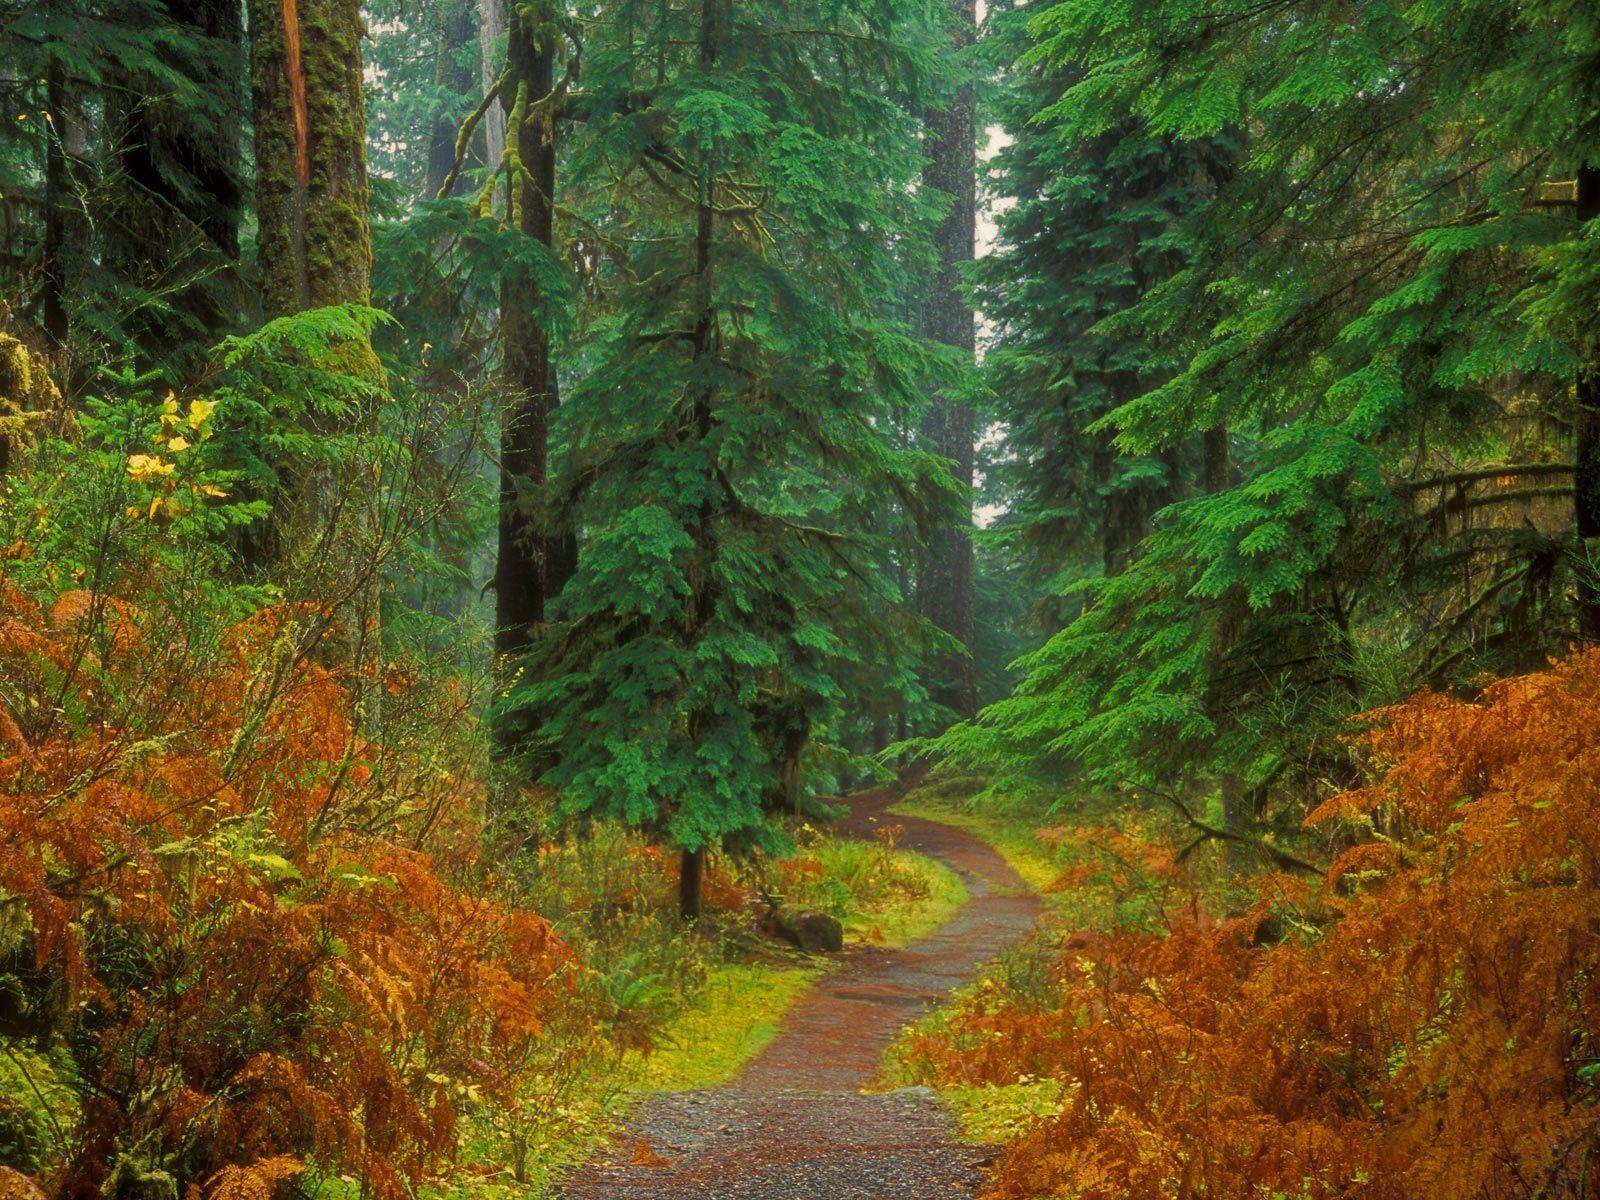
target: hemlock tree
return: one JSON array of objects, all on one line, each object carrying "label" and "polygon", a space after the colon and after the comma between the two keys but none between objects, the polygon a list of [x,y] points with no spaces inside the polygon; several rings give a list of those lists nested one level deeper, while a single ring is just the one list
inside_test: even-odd
[{"label": "hemlock tree", "polygon": [[170,384],[178,386],[197,375],[206,351],[237,325],[247,306],[239,265],[239,234],[245,203],[243,136],[246,73],[241,0],[164,0],[156,14],[134,11],[147,22],[142,35],[161,49],[159,67],[118,66],[104,113],[109,204],[99,223],[106,233],[102,260],[116,278],[104,327],[121,326],[150,366],[163,370]]},{"label": "hemlock tree", "polygon": [[503,657],[524,651],[545,618],[547,602],[560,594],[573,570],[574,544],[555,531],[545,515],[551,416],[559,401],[558,379],[552,356],[552,290],[563,294],[554,258],[558,112],[572,76],[558,80],[556,67],[565,39],[559,12],[552,5],[519,5],[508,13],[507,67],[499,89],[506,120],[505,153],[510,225],[529,241],[524,254],[510,262],[501,282],[501,373],[507,396],[501,412],[499,531],[494,584],[496,596],[496,653]]},{"label": "hemlock tree", "polygon": [[364,27],[359,4],[352,0],[299,0],[295,5],[253,0],[248,5],[255,135],[257,237],[264,306],[270,317],[331,305],[367,304],[370,299],[371,252],[361,42]]},{"label": "hemlock tree", "polygon": [[[374,462],[358,443],[376,433],[378,405],[388,382],[370,340],[372,253],[361,42],[365,27],[357,0],[248,1],[256,176],[255,193],[259,270],[265,314],[269,319],[316,313],[306,328],[328,343],[317,354],[321,369],[342,380],[338,388],[308,393],[297,419],[301,450],[270,466],[279,474],[274,517],[246,552],[258,564],[286,568],[296,587],[318,598],[332,627],[331,656],[347,665],[372,666],[377,640],[381,528]],[[367,670],[358,672],[362,710],[370,712],[378,694]]]},{"label": "hemlock tree", "polygon": [[1187,265],[1107,326],[1165,336],[1175,349],[1172,376],[1120,405],[1106,422],[1124,453],[1157,453],[1225,424],[1245,443],[1237,484],[1172,507],[1129,570],[1093,589],[1093,605],[1034,658],[1018,694],[950,738],[957,755],[1078,761],[1104,780],[1171,786],[1213,769],[1290,800],[1349,769],[1336,737],[1343,716],[1424,680],[1447,685],[1485,670],[1522,669],[1562,643],[1592,602],[1592,569],[1577,539],[1589,465],[1580,459],[1576,511],[1567,484],[1574,462],[1559,430],[1574,427],[1574,381],[1592,377],[1600,254],[1581,202],[1581,170],[1600,155],[1600,19],[1588,4],[1294,2],[1278,5],[1062,0],[1032,18],[1033,60],[1062,71],[1063,83],[1040,111],[1067,142],[1084,145],[1136,119],[1154,136],[1201,140],[1249,130],[1233,176],[1186,222]]},{"label": "hemlock tree", "polygon": [[200,358],[195,341],[211,344],[243,307],[236,276],[242,81],[238,6],[225,0],[126,0],[97,5],[68,0],[25,0],[0,8],[0,283],[9,302],[7,318],[20,333],[35,321],[57,360],[59,379],[70,396],[77,393],[100,361],[137,349],[151,366],[176,367],[176,379],[191,373]]},{"label": "hemlock tree", "polygon": [[546,604],[560,594],[575,567],[576,541],[570,530],[558,530],[551,520],[546,496],[551,445],[550,421],[559,400],[559,382],[552,347],[561,308],[571,306],[571,287],[556,254],[558,131],[570,89],[577,73],[579,46],[564,12],[556,4],[524,5],[507,15],[505,60],[493,85],[457,135],[454,160],[439,189],[442,201],[456,184],[472,141],[492,110],[503,114],[505,134],[500,154],[473,206],[479,217],[491,216],[504,178],[504,208],[499,224],[514,235],[499,275],[500,375],[505,394],[500,413],[498,532],[494,579],[496,655],[508,671],[516,668],[510,659],[527,649],[546,617]]},{"label": "hemlock tree", "polygon": [[976,332],[974,311],[966,295],[963,271],[974,260],[976,208],[976,99],[968,56],[976,38],[976,0],[948,0],[947,23],[955,52],[951,61],[960,74],[952,94],[925,108],[925,161],[921,182],[949,204],[933,236],[936,259],[922,302],[921,323],[923,336],[950,349],[952,359],[963,372],[955,385],[937,389],[921,422],[919,445],[949,460],[954,481],[969,495],[964,515],[935,534],[920,565],[916,599],[918,610],[957,643],[935,659],[928,691],[939,704],[960,716],[970,716],[976,708],[976,671],[971,653],[974,643],[974,560],[971,495],[974,479],[976,430],[971,375],[975,368]]},{"label": "hemlock tree", "polygon": [[1171,367],[1159,340],[1136,328],[1113,330],[1104,324],[1132,306],[1184,264],[1181,221],[1195,210],[1227,160],[1222,147],[1151,136],[1136,119],[1091,138],[1062,138],[1058,124],[1041,115],[1073,81],[1074,69],[1040,61],[1029,32],[1040,12],[1031,5],[996,11],[987,53],[1001,68],[998,115],[1010,140],[994,159],[994,188],[1005,203],[997,214],[996,250],[981,263],[979,281],[984,308],[995,329],[984,370],[1002,422],[1003,451],[995,468],[1010,505],[1002,526],[1023,543],[1042,581],[1059,588],[1088,574],[1118,575],[1131,562],[1155,512],[1175,499],[1187,480],[1187,445],[1162,454],[1125,453],[1098,421],[1167,378]]},{"label": "hemlock tree", "polygon": [[901,278],[894,247],[917,232],[915,111],[926,68],[940,57],[933,13],[918,0],[864,0],[776,5],[754,0],[707,0],[685,7],[619,2],[586,46],[580,137],[572,167],[596,261],[581,377],[556,419],[572,458],[563,493],[588,534],[561,613],[534,646],[503,718],[522,731],[569,818],[606,814],[657,830],[682,849],[681,911],[697,915],[705,853],[716,846],[771,842],[767,811],[784,790],[786,761],[839,707],[838,667],[868,654],[894,660],[899,639],[887,617],[901,600],[891,578],[870,570],[879,544],[872,517],[888,494],[926,518],[952,495],[943,461],[892,445],[890,423],[914,420],[918,378],[932,367],[909,331],[880,313]]}]

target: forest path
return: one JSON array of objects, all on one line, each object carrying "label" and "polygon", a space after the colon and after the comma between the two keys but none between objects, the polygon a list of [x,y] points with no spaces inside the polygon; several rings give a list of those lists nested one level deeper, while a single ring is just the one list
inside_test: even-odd
[{"label": "forest path", "polygon": [[901,793],[887,786],[850,797],[851,815],[840,824],[844,834],[869,838],[884,824],[903,828],[896,844],[938,859],[959,874],[971,898],[940,931],[902,950],[858,946],[786,1014],[777,1037],[731,1084],[722,1088],[654,1096],[640,1104],[608,1155],[569,1177],[560,1194],[568,1200],[939,1200],[976,1196],[991,1150],[953,1143],[947,1118],[935,1098],[922,1088],[862,1095],[875,1078],[883,1053],[898,1033],[1030,928],[1041,910],[1037,900],[997,852],[968,832],[924,819],[887,812]]}]

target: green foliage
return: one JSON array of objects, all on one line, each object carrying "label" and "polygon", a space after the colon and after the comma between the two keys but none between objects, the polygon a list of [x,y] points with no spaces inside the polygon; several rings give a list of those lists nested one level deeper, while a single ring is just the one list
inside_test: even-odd
[{"label": "green foliage", "polygon": [[[0,93],[0,196],[6,212],[0,290],[26,323],[50,324],[49,310],[58,304],[69,319],[79,371],[63,383],[75,384],[85,368],[136,353],[143,367],[166,371],[169,383],[187,382],[199,374],[207,349],[249,309],[237,266],[243,197],[241,139],[244,55],[239,9],[203,0],[182,7],[153,0],[24,0],[0,7],[0,42],[9,69]],[[45,255],[54,258],[49,270],[37,269]]]},{"label": "green foliage", "polygon": [[[588,286],[602,299],[583,315],[579,375],[555,417],[569,465],[557,502],[573,525],[588,530],[575,579],[502,708],[572,818],[601,813],[657,830],[681,847],[777,843],[765,816],[781,789],[785,731],[821,729],[841,715],[841,676],[872,653],[876,670],[907,678],[908,657],[884,651],[919,641],[892,577],[877,568],[889,550],[875,518],[888,497],[922,517],[937,512],[950,491],[937,460],[897,448],[890,430],[908,424],[931,361],[880,302],[902,275],[892,241],[917,237],[921,210],[906,186],[919,166],[905,105],[938,43],[932,7],[892,0],[786,10],[781,34],[766,9],[738,6],[703,26],[698,12],[619,5],[613,37],[585,47],[584,121],[570,169],[579,180],[611,180],[583,216],[611,241]],[[860,181],[846,195],[828,182],[843,175]]]},{"label": "green foliage", "polygon": [[[18,1040],[0,1033],[0,1164],[26,1173],[37,1173],[63,1165],[79,1118],[79,1098],[67,1082],[71,1073],[64,1075],[61,1063]],[[20,985],[16,978],[0,973],[0,993],[20,996]]]},{"label": "green foliage", "polygon": [[819,909],[841,920],[847,941],[902,947],[938,930],[969,898],[958,875],[934,859],[895,847],[895,828],[886,827],[875,842],[821,836],[776,866],[778,898],[787,906]]},{"label": "green foliage", "polygon": [[[1204,2],[1068,0],[1017,12],[1029,43],[1018,71],[1039,100],[1014,162],[1038,144],[1035,195],[1103,195],[1106,183],[1074,166],[1137,127],[1156,139],[1238,140],[1238,151],[1192,208],[1157,211],[1150,246],[1183,250],[1175,272],[1104,315],[1090,335],[1099,345],[1161,345],[1165,366],[1089,427],[1125,454],[1172,455],[1209,427],[1234,430],[1235,486],[1169,506],[1125,574],[1064,589],[1084,606],[1043,648],[1025,658],[1019,690],[940,743],[951,758],[1028,772],[1079,764],[1101,781],[1161,786],[1219,769],[1293,795],[1350,769],[1335,737],[1341,718],[1374,700],[1361,665],[1377,643],[1399,647],[1415,678],[1448,683],[1533,661],[1567,637],[1571,515],[1560,506],[1563,444],[1551,431],[1571,419],[1570,381],[1593,330],[1594,238],[1541,186],[1597,159],[1594,79],[1586,70],[1600,32],[1585,6],[1314,4],[1283,8]],[[1021,460],[1061,445],[1037,427],[1021,426]],[[1007,369],[1049,373],[1065,356],[1024,354]],[[1067,263],[1044,236],[1026,245],[1049,268]],[[1045,292],[1036,311],[1063,303]]]}]

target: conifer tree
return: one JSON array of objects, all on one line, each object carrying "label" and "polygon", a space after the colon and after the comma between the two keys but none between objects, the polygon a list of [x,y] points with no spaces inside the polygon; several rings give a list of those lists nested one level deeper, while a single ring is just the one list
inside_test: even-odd
[{"label": "conifer tree", "polygon": [[[968,58],[976,38],[977,0],[949,0],[947,23],[955,52],[950,61],[960,74],[952,94],[925,108],[925,162],[921,182],[949,204],[934,234],[935,261],[920,308],[923,336],[948,348],[964,374],[959,383],[937,390],[920,425],[920,445],[949,460],[956,484],[969,492],[973,486],[976,430],[970,374],[975,370],[976,323],[963,274],[974,258],[976,226],[976,98]],[[922,562],[917,588],[917,609],[952,639],[956,646],[940,654],[933,665],[929,692],[941,705],[960,716],[970,716],[976,707],[976,673],[971,653],[974,643],[974,559],[970,497],[965,516],[935,534]]]},{"label": "conifer tree", "polygon": [[1597,22],[1587,5],[1321,3],[1278,6],[1065,0],[1031,16],[1029,61],[1062,72],[1040,111],[1067,144],[1084,145],[1138,120],[1153,138],[1209,139],[1247,128],[1249,147],[1184,229],[1187,265],[1103,328],[1164,338],[1173,349],[1171,377],[1121,403],[1104,423],[1123,453],[1161,453],[1223,426],[1248,453],[1229,468],[1236,485],[1171,508],[1127,573],[1094,588],[1091,608],[1033,659],[1019,694],[952,738],[965,754],[986,744],[1014,764],[1039,756],[1077,758],[1109,780],[1171,781],[1205,765],[1239,771],[1251,787],[1343,772],[1335,734],[1339,715],[1388,698],[1394,678],[1450,683],[1484,669],[1529,665],[1571,634],[1574,595],[1591,568],[1567,518],[1552,518],[1572,474],[1571,451],[1549,432],[1572,422],[1573,385],[1594,332],[1594,238],[1575,210],[1574,176],[1595,154]]},{"label": "conifer tree", "polygon": [[164,0],[152,14],[138,5],[130,17],[148,22],[143,36],[165,49],[158,70],[118,64],[106,104],[104,132],[110,202],[101,222],[105,239],[103,260],[117,279],[103,324],[122,327],[148,364],[164,371],[174,386],[196,375],[205,353],[235,327],[247,306],[239,268],[240,228],[245,206],[243,141],[246,74],[241,0]]},{"label": "conifer tree", "polygon": [[546,510],[551,415],[558,403],[559,385],[552,354],[553,305],[548,291],[554,254],[558,115],[570,77],[558,83],[556,65],[565,40],[562,25],[554,6],[522,6],[509,14],[507,67],[498,89],[506,122],[506,159],[509,223],[528,240],[527,253],[509,264],[501,283],[501,373],[507,396],[501,412],[499,531],[494,584],[496,599],[496,653],[503,657],[524,651],[544,618],[547,601],[559,595],[572,571],[570,542],[551,530]]},{"label": "conifer tree", "polygon": [[622,2],[609,11],[605,42],[586,44],[580,144],[573,165],[599,262],[591,287],[601,297],[572,401],[556,411],[572,464],[561,492],[589,534],[558,619],[548,624],[507,704],[506,721],[524,726],[567,815],[607,814],[659,831],[683,850],[681,910],[695,916],[705,853],[720,846],[769,841],[766,807],[781,781],[785,742],[797,726],[803,739],[838,711],[837,664],[896,645],[879,614],[900,599],[891,580],[871,572],[874,513],[885,494],[926,515],[950,490],[941,460],[892,446],[889,425],[913,417],[917,375],[930,367],[908,330],[880,314],[899,272],[890,242],[915,235],[915,140],[906,115],[938,47],[929,9],[914,0],[772,5],[758,0],[704,0],[686,8]]},{"label": "conifer tree", "polygon": [[256,162],[255,198],[261,278],[266,312],[273,317],[325,306],[369,303],[371,287],[370,203],[366,164],[366,127],[360,44],[365,26],[355,0],[251,0],[248,6]]}]

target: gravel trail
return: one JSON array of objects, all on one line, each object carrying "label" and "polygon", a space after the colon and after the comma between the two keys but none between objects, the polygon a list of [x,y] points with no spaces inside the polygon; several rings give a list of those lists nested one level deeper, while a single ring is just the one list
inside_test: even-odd
[{"label": "gravel trail", "polygon": [[952,1143],[948,1122],[936,1099],[925,1088],[866,1095],[885,1050],[899,1032],[1032,926],[1040,908],[1021,880],[992,848],[962,829],[887,812],[900,793],[889,787],[854,796],[842,832],[866,838],[885,823],[903,827],[897,844],[940,860],[960,874],[971,898],[939,932],[900,951],[861,946],[848,951],[840,968],[817,985],[789,1011],[775,1040],[728,1087],[653,1097],[640,1104],[610,1151],[566,1180],[563,1200],[942,1200],[977,1196],[991,1150]]}]

